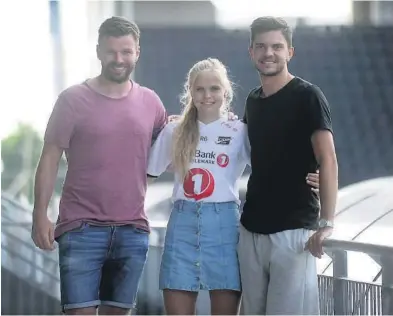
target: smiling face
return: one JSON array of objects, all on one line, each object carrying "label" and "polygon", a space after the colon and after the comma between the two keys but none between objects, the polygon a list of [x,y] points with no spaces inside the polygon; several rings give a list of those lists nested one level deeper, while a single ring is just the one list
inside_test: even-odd
[{"label": "smiling face", "polygon": [[134,69],[139,57],[139,46],[133,35],[125,35],[117,37],[111,36],[106,36],[101,39],[97,48],[97,54],[102,66],[102,75],[109,81],[117,83],[123,83],[129,80],[131,74]]},{"label": "smiling face", "polygon": [[220,75],[220,73],[214,70],[204,70],[199,73],[196,78],[192,86],[191,93],[192,98],[194,106],[197,108],[198,112],[202,112],[208,114],[220,114],[221,107],[224,106],[226,89],[223,85]]},{"label": "smiling face", "polygon": [[287,64],[292,57],[294,51],[293,47],[289,47],[288,43],[281,30],[275,30],[271,31],[256,33],[251,46],[249,49],[250,56],[256,68],[261,76],[275,76],[279,74],[284,70],[287,70]]}]

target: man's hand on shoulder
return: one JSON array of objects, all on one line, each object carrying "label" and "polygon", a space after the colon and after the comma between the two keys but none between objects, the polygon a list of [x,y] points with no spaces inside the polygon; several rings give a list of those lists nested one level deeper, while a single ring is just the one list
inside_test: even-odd
[{"label": "man's hand on shoulder", "polygon": [[232,112],[228,112],[228,120],[233,121],[238,120],[238,116]]},{"label": "man's hand on shoulder", "polygon": [[[180,120],[181,116],[182,115],[171,115],[169,117],[168,115],[168,120],[169,124],[171,122],[176,122]],[[228,112],[228,119],[229,121],[233,121],[238,120],[238,116],[232,112]]]},{"label": "man's hand on shoulder", "polygon": [[168,123],[172,122],[176,122],[180,120],[181,116],[182,115],[172,115],[168,116]]}]

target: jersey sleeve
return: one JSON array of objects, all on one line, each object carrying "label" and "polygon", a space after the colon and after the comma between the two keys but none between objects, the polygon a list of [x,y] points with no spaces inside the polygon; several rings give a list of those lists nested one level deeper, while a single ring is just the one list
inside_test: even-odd
[{"label": "jersey sleeve", "polygon": [[167,124],[162,130],[159,134],[156,140],[150,150],[148,161],[147,175],[151,177],[157,177],[166,171],[171,163],[172,159],[171,149],[172,151],[172,137],[174,128],[173,124]]},{"label": "jersey sleeve", "polygon": [[310,130],[311,134],[318,130],[327,130],[333,133],[331,114],[330,107],[328,102],[325,96],[319,87],[312,85],[308,90],[307,102],[308,104],[309,118]]},{"label": "jersey sleeve", "polygon": [[243,140],[240,153],[240,157],[241,163],[251,166],[251,148],[248,136],[248,130],[247,125],[243,124],[242,123],[243,127],[241,131],[242,133],[242,140]]}]

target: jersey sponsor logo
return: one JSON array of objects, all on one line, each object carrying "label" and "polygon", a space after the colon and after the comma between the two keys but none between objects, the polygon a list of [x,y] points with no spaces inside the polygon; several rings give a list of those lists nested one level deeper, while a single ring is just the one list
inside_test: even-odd
[{"label": "jersey sponsor logo", "polygon": [[229,145],[232,138],[233,137],[227,136],[229,137],[225,136],[218,136],[217,141],[215,143],[219,145]]},{"label": "jersey sponsor logo", "polygon": [[212,174],[209,170],[202,168],[192,168],[188,172],[183,184],[183,189],[185,197],[194,199],[197,201],[210,196],[213,194],[215,186],[214,178]]},{"label": "jersey sponsor logo", "polygon": [[204,152],[200,150],[197,150],[195,155],[194,162],[195,163],[214,164],[215,164],[216,157],[216,153],[212,151],[210,152]]},{"label": "jersey sponsor logo", "polygon": [[203,142],[207,142],[208,140],[207,136],[200,136],[200,141]]},{"label": "jersey sponsor logo", "polygon": [[217,156],[217,163],[220,167],[224,168],[228,166],[229,162],[229,156],[226,154],[222,153]]}]

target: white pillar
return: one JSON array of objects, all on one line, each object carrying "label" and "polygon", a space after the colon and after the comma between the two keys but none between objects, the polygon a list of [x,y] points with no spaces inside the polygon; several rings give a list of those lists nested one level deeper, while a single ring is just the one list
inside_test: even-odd
[{"label": "white pillar", "polygon": [[89,71],[91,76],[95,76],[100,73],[101,67],[100,63],[97,58],[96,53],[96,47],[98,39],[98,31],[100,26],[104,20],[116,14],[115,13],[114,1],[88,1],[88,9],[89,13],[88,26],[88,41],[90,57],[89,64]]},{"label": "white pillar", "polygon": [[49,0],[22,0],[20,1],[0,1],[0,34],[2,41],[1,56],[2,64],[0,84],[1,95],[0,136],[2,138],[9,134],[16,126],[18,122],[24,122],[30,124],[41,133],[45,130],[47,119],[52,109],[55,96],[53,74],[53,56],[50,33],[49,10]]},{"label": "white pillar", "polygon": [[[122,16],[130,20],[135,22],[134,17],[134,1],[132,0],[128,0],[124,1],[118,1],[117,4],[118,4],[117,7],[118,7],[115,13],[117,15]],[[131,75],[131,79],[134,80],[135,78],[135,71],[133,71]]]},{"label": "white pillar", "polygon": [[371,4],[370,13],[373,24],[378,26],[383,25],[393,25],[393,2],[389,1],[383,1],[377,0],[379,1],[373,1]]},{"label": "white pillar", "polygon": [[74,1],[66,0],[60,0],[59,6],[60,12],[60,29],[62,41],[62,45],[64,73],[64,82],[65,88],[83,81],[89,74],[89,51],[90,49],[88,41],[88,22],[89,18],[88,5],[88,0],[82,0]]}]

